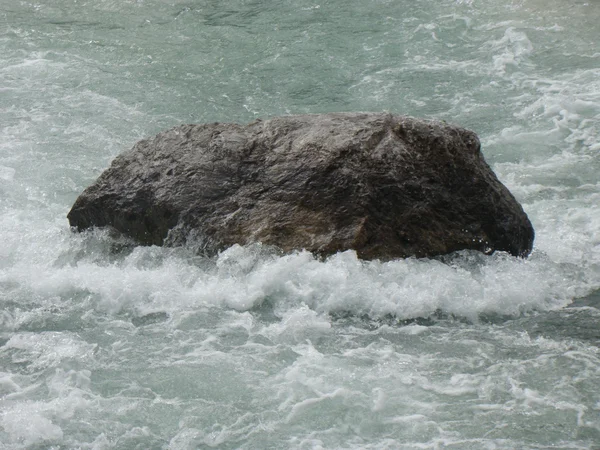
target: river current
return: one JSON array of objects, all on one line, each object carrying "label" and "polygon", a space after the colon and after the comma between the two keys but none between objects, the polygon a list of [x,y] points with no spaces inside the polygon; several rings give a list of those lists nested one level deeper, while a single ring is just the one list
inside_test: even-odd
[{"label": "river current", "polygon": [[[225,0],[0,0],[0,449],[515,449],[600,449],[600,2],[596,0]],[[212,259],[197,255],[192,248],[138,247],[101,229],[79,234],[70,231],[66,215],[75,199],[118,155],[139,140],[177,124],[223,121],[244,123],[277,115],[332,111],[383,111],[444,120],[472,129],[480,136],[485,159],[522,204],[537,231],[534,251],[528,259],[464,252],[442,258],[363,262],[348,251],[320,261],[307,252],[281,255],[259,246],[231,247]]]}]

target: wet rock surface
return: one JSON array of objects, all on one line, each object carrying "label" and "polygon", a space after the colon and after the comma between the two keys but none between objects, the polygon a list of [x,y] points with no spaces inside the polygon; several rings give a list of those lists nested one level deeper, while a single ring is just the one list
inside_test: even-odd
[{"label": "wet rock surface", "polygon": [[201,251],[211,254],[235,244],[261,242],[288,251],[302,248],[323,256],[353,248],[363,259],[434,256],[464,249],[475,249],[483,252],[506,251],[518,256],[526,256],[532,249],[534,230],[523,209],[484,161],[477,136],[473,132],[443,123],[383,113],[337,113],[318,115],[286,116],[244,125],[225,123],[179,126],[137,143],[132,149],[117,157],[97,181],[80,195],[68,215],[69,223],[78,230],[109,226],[147,245],[180,245],[193,240]]}]

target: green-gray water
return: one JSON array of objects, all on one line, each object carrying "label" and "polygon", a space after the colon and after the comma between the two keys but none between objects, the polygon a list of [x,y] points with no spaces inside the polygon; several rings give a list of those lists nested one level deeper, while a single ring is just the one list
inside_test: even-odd
[{"label": "green-gray water", "polygon": [[[207,0],[0,0],[0,449],[174,449],[221,448],[266,449],[589,449],[600,448],[600,8],[599,0],[351,0],[218,1]],[[463,252],[440,260],[359,261],[351,251],[321,261],[304,252],[281,256],[257,247],[234,247],[211,259],[195,255],[192,249],[135,248],[101,231],[75,235],[64,217],[78,194],[121,152],[140,139],[176,124],[221,121],[245,122],[280,114],[383,110],[450,121],[478,132],[486,160],[523,205],[536,229],[535,250],[528,260]]]}]

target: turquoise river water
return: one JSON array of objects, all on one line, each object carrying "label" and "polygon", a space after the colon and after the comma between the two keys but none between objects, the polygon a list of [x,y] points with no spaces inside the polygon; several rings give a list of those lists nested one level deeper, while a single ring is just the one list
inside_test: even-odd
[{"label": "turquoise river water", "polygon": [[[600,449],[600,0],[0,0],[0,449]],[[363,262],[350,251],[320,261],[304,251],[281,256],[256,246],[229,248],[214,258],[201,257],[188,248],[136,247],[101,230],[79,234],[71,231],[65,217],[76,197],[121,153],[140,139],[177,124],[224,121],[244,123],[276,115],[333,111],[384,111],[445,120],[478,132],[487,161],[524,207],[536,230],[535,250],[528,259],[463,252],[445,258]]]}]

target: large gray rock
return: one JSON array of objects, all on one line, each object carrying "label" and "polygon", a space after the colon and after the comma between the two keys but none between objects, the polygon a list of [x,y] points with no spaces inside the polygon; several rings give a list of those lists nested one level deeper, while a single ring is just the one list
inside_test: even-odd
[{"label": "large gray rock", "polygon": [[352,248],[364,259],[439,255],[463,249],[475,249],[487,253],[499,250],[520,256],[529,255],[535,233],[524,211],[508,190],[500,183],[482,157],[478,138],[473,132],[443,123],[381,113],[338,113],[282,117],[243,125],[224,123],[179,126],[142,141],[115,159],[110,167],[78,198],[68,216],[71,225],[79,230],[95,226],[110,226],[144,244],[179,245],[192,237],[208,255],[232,245],[256,242],[277,246],[284,251],[304,248],[322,256]]}]

